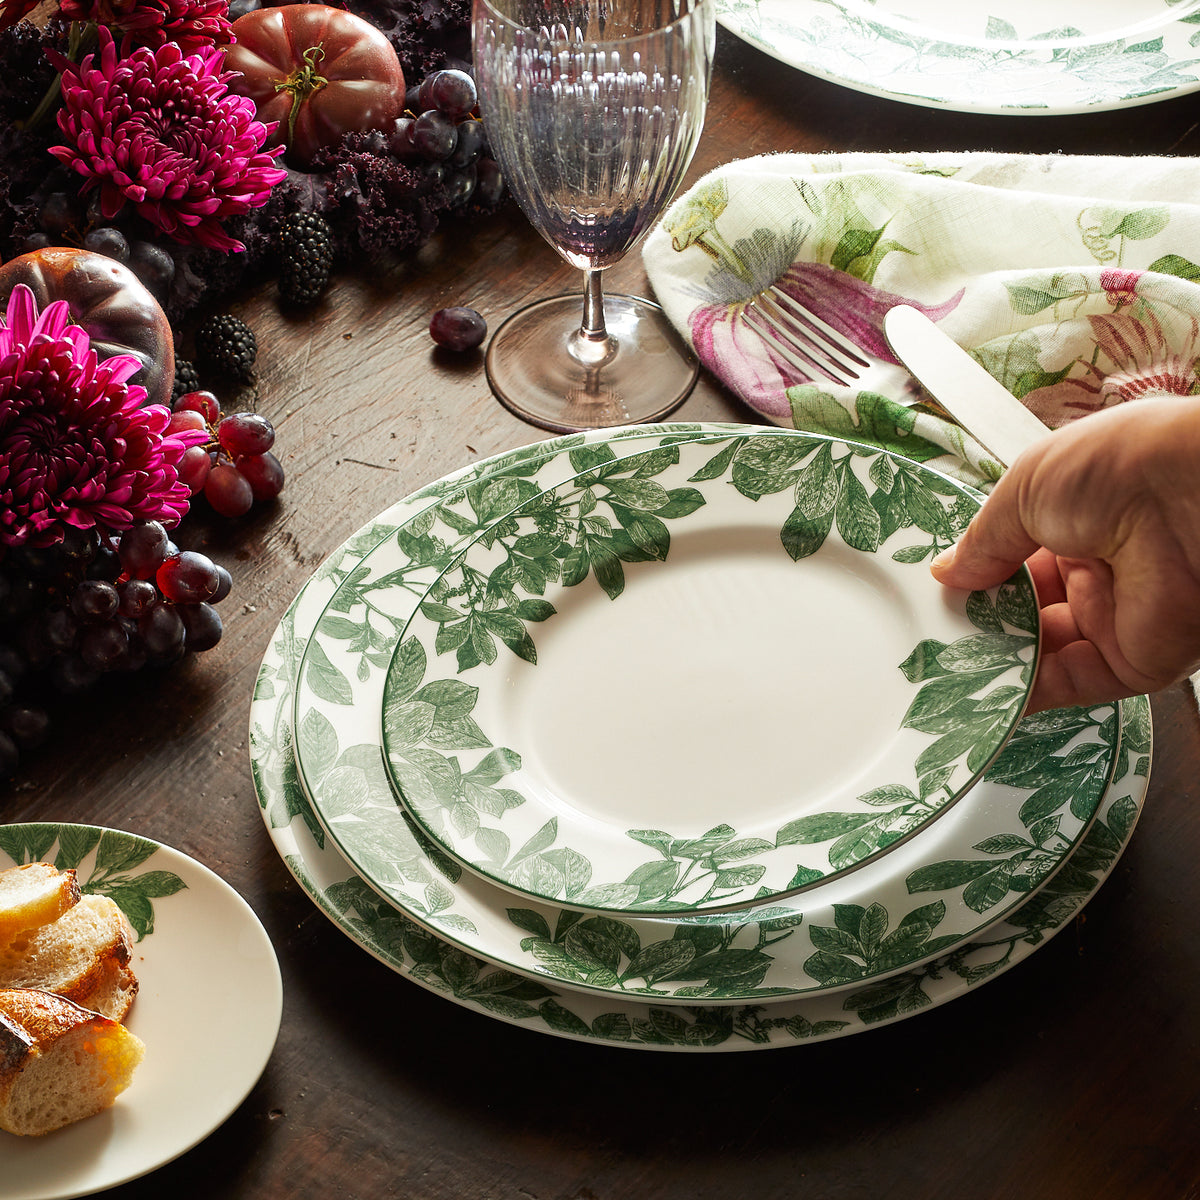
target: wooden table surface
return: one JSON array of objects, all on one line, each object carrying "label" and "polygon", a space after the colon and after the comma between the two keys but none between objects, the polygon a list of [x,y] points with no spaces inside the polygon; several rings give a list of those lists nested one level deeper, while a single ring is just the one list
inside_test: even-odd
[{"label": "wooden table surface", "polygon": [[[261,1082],[221,1128],[177,1161],[108,1195],[241,1200],[710,1200],[774,1200],[782,1197],[1031,1200],[1200,1198],[1200,727],[1192,694],[1182,686],[1154,698],[1155,759],[1145,814],[1124,859],[1079,920],[1019,967],[950,1005],[850,1038],[763,1053],[712,1055],[628,1051],[555,1039],[477,1016],[400,978],[354,945],[314,908],[276,855],[259,815],[246,750],[251,684],[278,620],[309,575],[348,535],[395,499],[469,461],[546,436],[511,416],[490,395],[478,356],[460,362],[435,355],[426,328],[432,310],[451,303],[476,306],[493,325],[524,301],[577,287],[576,275],[513,213],[444,230],[410,262],[382,277],[341,280],[315,314],[281,318],[269,283],[234,306],[258,333],[262,409],[275,419],[288,484],[276,508],[236,522],[194,520],[184,541],[226,563],[235,578],[222,644],[149,685],[144,679],[81,709],[0,800],[5,820],[80,820],[139,832],[190,853],[224,877],[255,909],[275,944],[284,978],[284,1023]],[[938,149],[1184,155],[1200,150],[1200,99],[1190,96],[1128,111],[1073,117],[973,118],[860,95],[791,70],[722,33],[708,123],[691,176],[750,152]],[[752,420],[752,414],[712,381],[704,379],[677,418]],[[638,255],[611,271],[610,288],[646,289]]]}]

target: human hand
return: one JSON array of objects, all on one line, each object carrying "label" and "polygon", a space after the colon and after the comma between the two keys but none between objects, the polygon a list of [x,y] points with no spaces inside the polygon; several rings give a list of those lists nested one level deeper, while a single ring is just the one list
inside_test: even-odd
[{"label": "human hand", "polygon": [[976,589],[996,586],[1027,561],[1042,612],[1042,649],[1028,711],[1099,703],[1162,689],[1200,669],[1200,397],[1173,396],[1129,402],[1085,417],[1035,443],[1010,465],[956,546],[936,557],[931,568],[938,581],[955,588]]}]

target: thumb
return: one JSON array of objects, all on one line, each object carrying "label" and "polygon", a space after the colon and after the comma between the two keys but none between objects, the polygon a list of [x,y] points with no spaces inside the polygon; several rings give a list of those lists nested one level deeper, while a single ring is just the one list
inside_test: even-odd
[{"label": "thumb", "polygon": [[1008,579],[1040,546],[1022,523],[1018,505],[1019,489],[1015,486],[1004,486],[1009,479],[1007,474],[997,485],[956,545],[941,552],[931,563],[931,570],[936,580],[949,587],[972,590],[996,586]]}]

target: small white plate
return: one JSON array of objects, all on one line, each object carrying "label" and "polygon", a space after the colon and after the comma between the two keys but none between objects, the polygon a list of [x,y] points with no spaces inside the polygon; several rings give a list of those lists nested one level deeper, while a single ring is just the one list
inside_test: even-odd
[{"label": "small white plate", "polygon": [[718,20],[735,35],[791,66],[855,90],[918,105],[967,112],[1016,115],[1059,115],[1135,106],[1188,93],[1200,87],[1200,0],[1009,0],[1001,5],[962,4],[954,0],[718,0]]},{"label": "small white plate", "polygon": [[126,1024],[147,1046],[131,1085],[109,1110],[41,1138],[21,1138],[0,1131],[0,1194],[7,1200],[57,1200],[91,1194],[145,1175],[196,1146],[236,1110],[260,1078],[275,1044],[282,1013],[282,984],[276,956],[265,930],[243,898],[211,870],[182,853],[133,834],[84,825],[14,824],[0,826],[0,868],[36,859],[76,868],[83,891],[110,894],[130,919],[138,936],[132,962],[141,987]]}]

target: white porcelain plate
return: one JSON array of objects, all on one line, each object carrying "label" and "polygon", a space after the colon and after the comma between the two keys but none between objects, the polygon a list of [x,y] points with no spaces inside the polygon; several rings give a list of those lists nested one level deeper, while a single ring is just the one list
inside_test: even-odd
[{"label": "white porcelain plate", "polygon": [[924,106],[974,113],[1055,115],[1121,108],[1181,95],[1200,88],[1200,0],[1014,0],[992,5],[942,0],[718,0],[718,20],[737,36],[794,67],[856,90]]},{"label": "white porcelain plate", "polygon": [[[729,441],[748,428],[672,425],[556,439],[475,467],[468,482],[439,481],[387,510],[330,558],[302,593],[295,637],[286,643],[290,624],[281,627],[277,679],[259,679],[264,700],[278,688],[295,697],[295,731],[256,729],[255,770],[287,791],[304,784],[294,803],[318,841],[329,836],[363,879],[399,912],[450,945],[502,967],[592,993],[645,996],[667,1004],[728,1004],[853,986],[935,957],[1004,917],[1056,872],[1085,836],[1118,758],[1119,710],[1111,705],[1026,719],[970,797],[920,835],[853,873],[779,903],[763,902],[735,915],[587,917],[562,906],[520,899],[454,862],[416,833],[392,794],[380,751],[378,714],[393,648],[425,589],[468,543],[482,509],[516,483],[563,478],[588,461],[608,479],[632,479],[678,460],[678,442],[698,439],[736,451],[728,467],[742,479],[756,460],[754,443]],[[755,437],[796,437],[793,432],[759,430]]]},{"label": "white porcelain plate", "polygon": [[[250,757],[263,820],[281,858],[320,910],[355,943],[404,977],[468,1010],[547,1034],[608,1045],[678,1051],[723,1052],[790,1046],[862,1032],[947,1002],[1017,965],[1069,922],[1112,869],[1132,834],[1146,789],[1150,759],[1150,709],[1143,697],[1121,704],[1121,753],[1087,836],[1072,843],[1063,867],[1030,898],[1013,895],[1000,921],[924,965],[912,960],[887,977],[816,995],[781,999],[749,990],[746,1004],[710,1003],[713,982],[695,990],[691,1004],[664,1004],[653,990],[622,995],[623,980],[612,981],[606,994],[585,994],[590,982],[603,989],[592,951],[604,948],[602,939],[571,937],[570,913],[544,909],[549,937],[530,934],[527,969],[508,969],[464,949],[478,905],[442,906],[445,875],[412,857],[395,886],[419,898],[408,910],[398,908],[352,869],[328,841],[297,777],[290,718],[297,673],[320,622],[341,616],[339,592],[350,610],[360,610],[364,599],[345,596],[370,583],[363,555],[389,545],[438,499],[448,500],[465,482],[441,480],[397,504],[357,533],[319,569],[284,615],[261,665],[250,720]],[[1073,756],[1057,738],[1052,744],[1070,758],[1046,757],[1048,745],[1020,747],[1022,787],[997,789],[996,812],[1022,810],[1039,830],[1040,847],[995,825],[992,837],[981,837],[980,861],[947,863],[947,885],[990,887],[1001,875],[1015,884],[1030,857],[1058,850],[1061,809],[1049,798],[1068,765],[1083,767],[1096,751]],[[828,959],[859,971],[864,940],[879,951],[879,910],[852,906],[823,931]],[[724,963],[778,953],[773,943],[804,933],[806,926],[793,920],[773,930],[748,923],[740,930],[714,927],[718,943],[729,952]],[[585,442],[587,437],[563,439],[474,465],[470,480]],[[332,741],[326,771],[331,786],[358,770],[359,749]],[[324,640],[343,649],[339,662],[364,660],[340,625]],[[896,921],[900,937],[923,937],[921,914],[916,909]],[[337,665],[327,661],[322,687],[342,695]],[[558,978],[536,978],[538,949],[545,953],[546,970],[560,971]],[[663,919],[639,919],[648,952],[662,952],[649,941],[650,927]],[[663,429],[641,429],[627,436],[663,436]],[[464,872],[462,885],[484,886]],[[1029,1016],[1024,1000],[1013,1021]],[[960,805],[938,829],[965,811]]]},{"label": "white porcelain plate", "polygon": [[240,1105],[260,1077],[275,1044],[282,1013],[282,985],[276,956],[265,930],[244,900],[213,872],[185,854],[133,834],[84,825],[0,824],[0,868],[38,859],[76,868],[83,891],[110,895],[128,916],[136,934],[133,963],[141,988],[125,1023],[146,1044],[145,1056],[129,1087],[109,1110],[41,1138],[19,1138],[0,1131],[0,1193],[8,1200],[54,1200],[92,1194],[139,1177],[185,1153],[216,1129]]},{"label": "white porcelain plate", "polygon": [[383,695],[382,740],[395,791],[429,838],[465,866],[513,892],[591,912],[716,912],[792,895],[863,866],[926,827],[966,793],[1004,745],[1024,710],[1038,649],[1038,605],[1026,570],[991,592],[953,593],[931,579],[927,558],[956,537],[979,503],[961,484],[882,450],[818,435],[777,433],[680,444],[676,459],[636,473],[590,470],[530,499],[480,534],[427,591],[395,650]]}]

